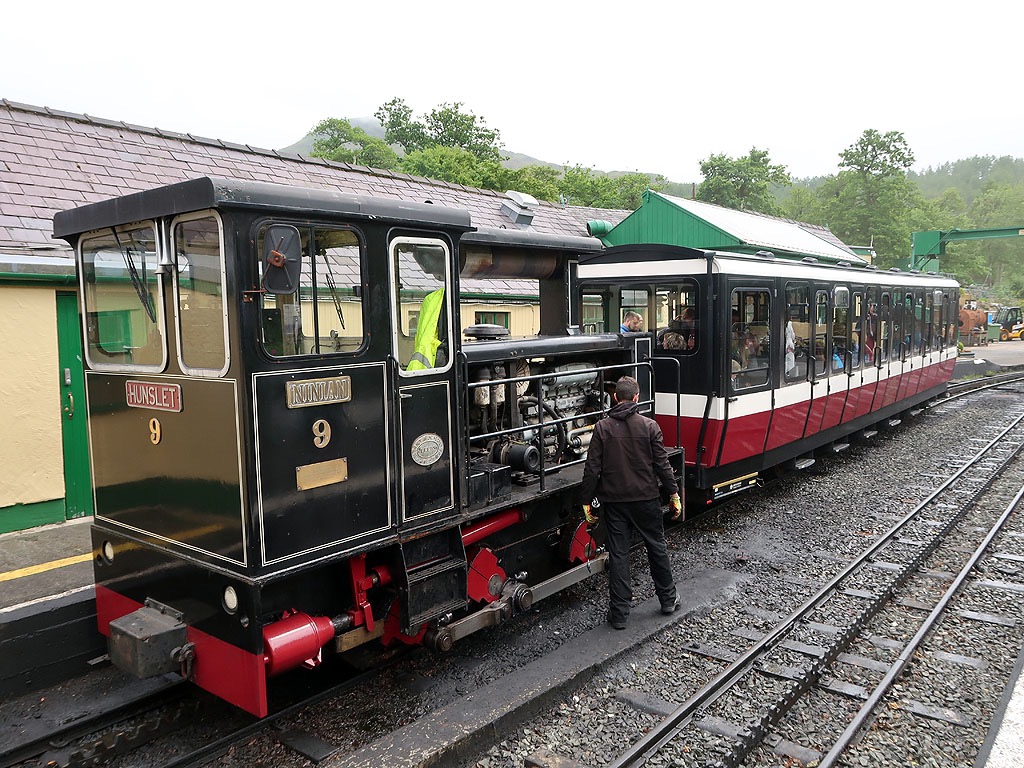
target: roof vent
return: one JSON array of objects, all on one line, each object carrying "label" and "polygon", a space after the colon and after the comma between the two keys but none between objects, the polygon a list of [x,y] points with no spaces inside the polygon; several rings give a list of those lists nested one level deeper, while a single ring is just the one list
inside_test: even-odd
[{"label": "roof vent", "polygon": [[767,259],[774,259],[775,257],[774,253],[770,251],[760,250],[755,253],[755,257],[756,256]]},{"label": "roof vent", "polygon": [[506,198],[501,205],[501,212],[517,225],[530,225],[534,217],[534,209],[540,206],[538,202],[532,195],[511,190],[506,192]]},{"label": "roof vent", "polygon": [[810,264],[816,264],[818,260],[817,259],[813,257],[807,256],[802,259],[802,262]]},{"label": "roof vent", "polygon": [[593,237],[601,238],[609,234],[615,225],[608,221],[604,220],[589,220],[586,225],[588,234]]}]

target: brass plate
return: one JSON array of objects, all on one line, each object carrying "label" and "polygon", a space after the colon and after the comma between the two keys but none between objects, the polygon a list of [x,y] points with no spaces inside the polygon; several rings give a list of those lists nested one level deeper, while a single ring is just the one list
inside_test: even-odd
[{"label": "brass plate", "polygon": [[346,481],[348,477],[347,457],[296,467],[296,481],[298,490],[308,490]]},{"label": "brass plate", "polygon": [[285,382],[286,396],[286,406],[290,409],[301,408],[327,404],[349,402],[351,398],[351,379],[348,375],[335,377],[292,381]]}]

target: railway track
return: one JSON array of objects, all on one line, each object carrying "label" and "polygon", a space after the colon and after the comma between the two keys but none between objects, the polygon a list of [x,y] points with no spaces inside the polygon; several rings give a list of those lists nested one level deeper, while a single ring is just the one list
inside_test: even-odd
[{"label": "railway track", "polygon": [[301,761],[318,762],[343,749],[338,745],[284,723],[318,702],[339,697],[370,682],[384,669],[400,660],[403,654],[397,652],[384,665],[356,674],[338,669],[330,681],[326,676],[304,679],[283,697],[278,706],[268,717],[258,720],[209,698],[182,683],[180,678],[167,676],[163,686],[138,696],[128,695],[115,701],[104,699],[100,709],[86,717],[4,746],[0,751],[0,768],[43,766],[50,768],[92,768],[115,765],[121,760],[161,768],[196,768],[230,752],[236,747],[255,737],[268,736]]},{"label": "railway track", "polygon": [[[277,744],[299,761],[321,759],[328,755],[340,755],[346,750],[324,735],[305,732],[294,727],[295,714],[325,698],[344,696],[344,686],[337,686],[315,698],[307,698],[276,714],[273,719],[256,723],[248,720],[213,736],[207,735],[207,742],[193,748],[183,741],[185,754],[169,762],[160,762],[155,758],[145,757],[146,763],[163,767],[201,765],[231,751],[236,744],[258,737]],[[786,722],[800,705],[797,700],[777,717],[773,715],[762,729],[768,734],[760,741],[749,741],[739,737],[745,729],[756,735],[761,724],[760,716],[748,723],[732,723],[729,713],[751,707],[733,707],[727,704],[729,694],[723,686],[723,692],[696,709],[687,727],[722,732],[723,745],[727,735],[742,745],[740,753],[749,755],[762,752],[781,753],[795,765],[823,759],[828,751],[820,746],[804,746],[797,734],[800,729]],[[749,663],[754,675],[746,680],[758,679],[758,687],[771,687],[776,693],[776,701],[791,687],[799,684],[800,676],[831,652],[830,640],[843,633],[842,623],[833,617],[807,613],[788,635],[775,638],[776,657],[763,657]],[[106,743],[119,742],[118,747],[105,746],[101,736],[84,737],[80,734],[54,734],[49,737],[43,750],[37,750],[34,757],[25,757],[19,762],[10,761],[10,750],[0,752],[0,766],[20,765],[86,766],[104,762],[117,765],[136,735],[152,731],[147,727],[140,727],[140,723],[154,723],[158,716],[168,722],[168,729],[176,719],[165,709],[159,716],[135,713],[132,719],[102,725],[108,735]],[[806,685],[807,692],[825,693],[849,701],[851,722],[855,712],[870,694],[868,681],[859,679],[852,683],[845,682],[837,671],[826,669]],[[912,567],[909,553],[901,560],[885,554],[873,546],[874,556],[862,565],[861,572],[869,584],[843,587],[835,591],[859,591],[877,596],[886,592],[884,584],[876,584],[874,578],[891,577],[895,572],[891,563],[898,563],[909,567],[908,584],[924,566]],[[688,653],[719,665],[736,664],[741,654],[724,648],[717,649],[705,640],[685,649]],[[876,679],[883,675],[879,665],[896,663],[891,660],[871,659],[873,669],[868,669],[848,663],[853,656],[868,658],[868,653],[841,651],[836,656],[838,665]],[[774,632],[762,637],[766,622],[780,623],[781,617],[766,610],[750,609],[759,621],[760,632],[748,632],[745,639],[742,631],[736,630],[734,636],[752,642],[769,642]],[[897,593],[895,603],[891,598],[877,610],[876,617],[887,611],[922,611],[922,607],[910,608],[925,601],[901,599]],[[656,696],[646,695],[644,706],[668,719],[679,707],[656,701]],[[861,606],[861,602],[872,602],[867,596],[840,594],[823,603],[834,609],[844,599],[847,606]],[[875,629],[873,639],[880,653],[898,654],[894,648],[884,647],[898,641]],[[963,485],[977,485],[981,469],[972,469],[965,464],[957,473]],[[889,536],[899,551],[904,552],[904,541],[923,541],[923,536],[908,532]],[[747,704],[753,700],[751,683],[737,683]],[[1011,551],[1003,552],[1002,562],[1013,563],[1012,557],[1024,557],[1024,542],[1017,554]],[[928,706],[923,695],[912,704],[923,710]],[[936,497],[931,503],[932,510],[949,504]],[[975,457],[972,468],[994,460]],[[851,636],[850,642],[872,644],[871,640]],[[994,382],[985,380],[987,386],[1005,386],[1009,380]],[[931,532],[937,526],[927,523],[924,530]],[[690,761],[681,765],[702,765],[707,763]],[[937,577],[925,575],[926,582],[935,582]],[[209,718],[208,710],[202,710],[198,716]],[[990,587],[989,589],[1006,592],[1006,587]],[[842,566],[852,572],[852,562]],[[111,733],[121,735],[112,740]],[[189,717],[181,719],[187,725]],[[722,755],[728,754],[724,745]]]},{"label": "railway track", "polygon": [[[1013,519],[1024,495],[1024,416],[1023,412],[919,504],[856,557],[802,605],[739,654],[696,642],[688,651],[729,665],[609,764],[617,768],[649,764],[737,766],[755,764],[772,752],[798,764],[842,765],[847,750],[886,708],[908,706],[920,716],[957,722],[958,712],[917,701],[908,702],[894,694],[894,686],[935,628],[955,610],[956,599],[985,558],[1024,559],[1011,551],[991,551],[1009,521]],[[848,721],[820,748],[807,748],[785,737],[788,718],[813,719],[814,696],[840,697],[847,701]],[[719,738],[715,751],[694,762],[692,729],[714,732]],[[990,495],[1008,493],[1006,474],[1017,484],[1010,500],[995,517],[980,512]],[[1019,595],[1024,584],[987,579],[985,587]],[[1024,540],[1016,531],[1000,541],[1007,549],[1020,549]],[[852,651],[856,644],[880,648],[879,658],[870,658]],[[843,666],[856,668],[863,684],[846,683]],[[973,611],[968,619],[1000,626],[998,616],[980,616]],[[734,722],[736,712],[754,712],[742,722]],[[904,628],[898,637],[879,629]],[[969,668],[976,660],[965,658],[957,661]],[[936,582],[944,587],[935,595]]]}]

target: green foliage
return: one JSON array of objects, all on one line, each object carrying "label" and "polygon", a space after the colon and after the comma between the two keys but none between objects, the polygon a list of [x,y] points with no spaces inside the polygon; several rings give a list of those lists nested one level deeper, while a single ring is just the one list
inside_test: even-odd
[{"label": "green foliage", "polygon": [[351,163],[389,170],[397,169],[399,160],[397,154],[384,141],[370,136],[360,128],[351,125],[347,120],[328,118],[317,124],[311,131],[315,137],[313,145],[313,156],[335,161]]},{"label": "green foliage", "polygon": [[460,102],[442,104],[429,113],[421,120],[413,119],[411,108],[401,98],[395,98],[381,106],[374,114],[385,128],[385,142],[401,145],[407,153],[437,147],[457,148],[467,151],[479,160],[499,162],[502,158],[501,153],[500,131],[486,127],[486,121],[470,112],[464,112]]},{"label": "green foliage", "polygon": [[769,152],[752,147],[747,156],[734,159],[722,154],[712,155],[700,163],[700,169],[704,179],[697,191],[696,199],[735,209],[759,212],[772,215],[781,215],[782,210],[770,188],[772,184],[786,186],[792,182],[785,166],[770,164]]},{"label": "green foliage", "polygon": [[578,165],[565,169],[560,185],[561,198],[569,205],[635,210],[640,205],[643,192],[647,189],[660,190],[666,181],[660,175],[652,178],[645,174],[633,173],[615,177],[597,173],[592,169]]},{"label": "green foliage", "polygon": [[495,161],[482,161],[466,149],[436,145],[414,150],[407,153],[401,162],[400,169],[409,174],[480,188],[495,188],[486,184],[493,183],[500,170],[500,164]]}]

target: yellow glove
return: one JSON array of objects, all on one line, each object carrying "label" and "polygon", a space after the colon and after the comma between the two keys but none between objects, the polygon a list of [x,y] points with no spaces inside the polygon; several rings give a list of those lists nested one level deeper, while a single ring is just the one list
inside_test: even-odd
[{"label": "yellow glove", "polygon": [[585,519],[588,524],[594,524],[598,522],[598,518],[591,513],[591,504],[584,504],[583,507],[584,515]]},{"label": "yellow glove", "polygon": [[672,494],[669,499],[669,504],[672,511],[671,519],[675,520],[680,519],[682,512],[681,500],[679,494]]}]

